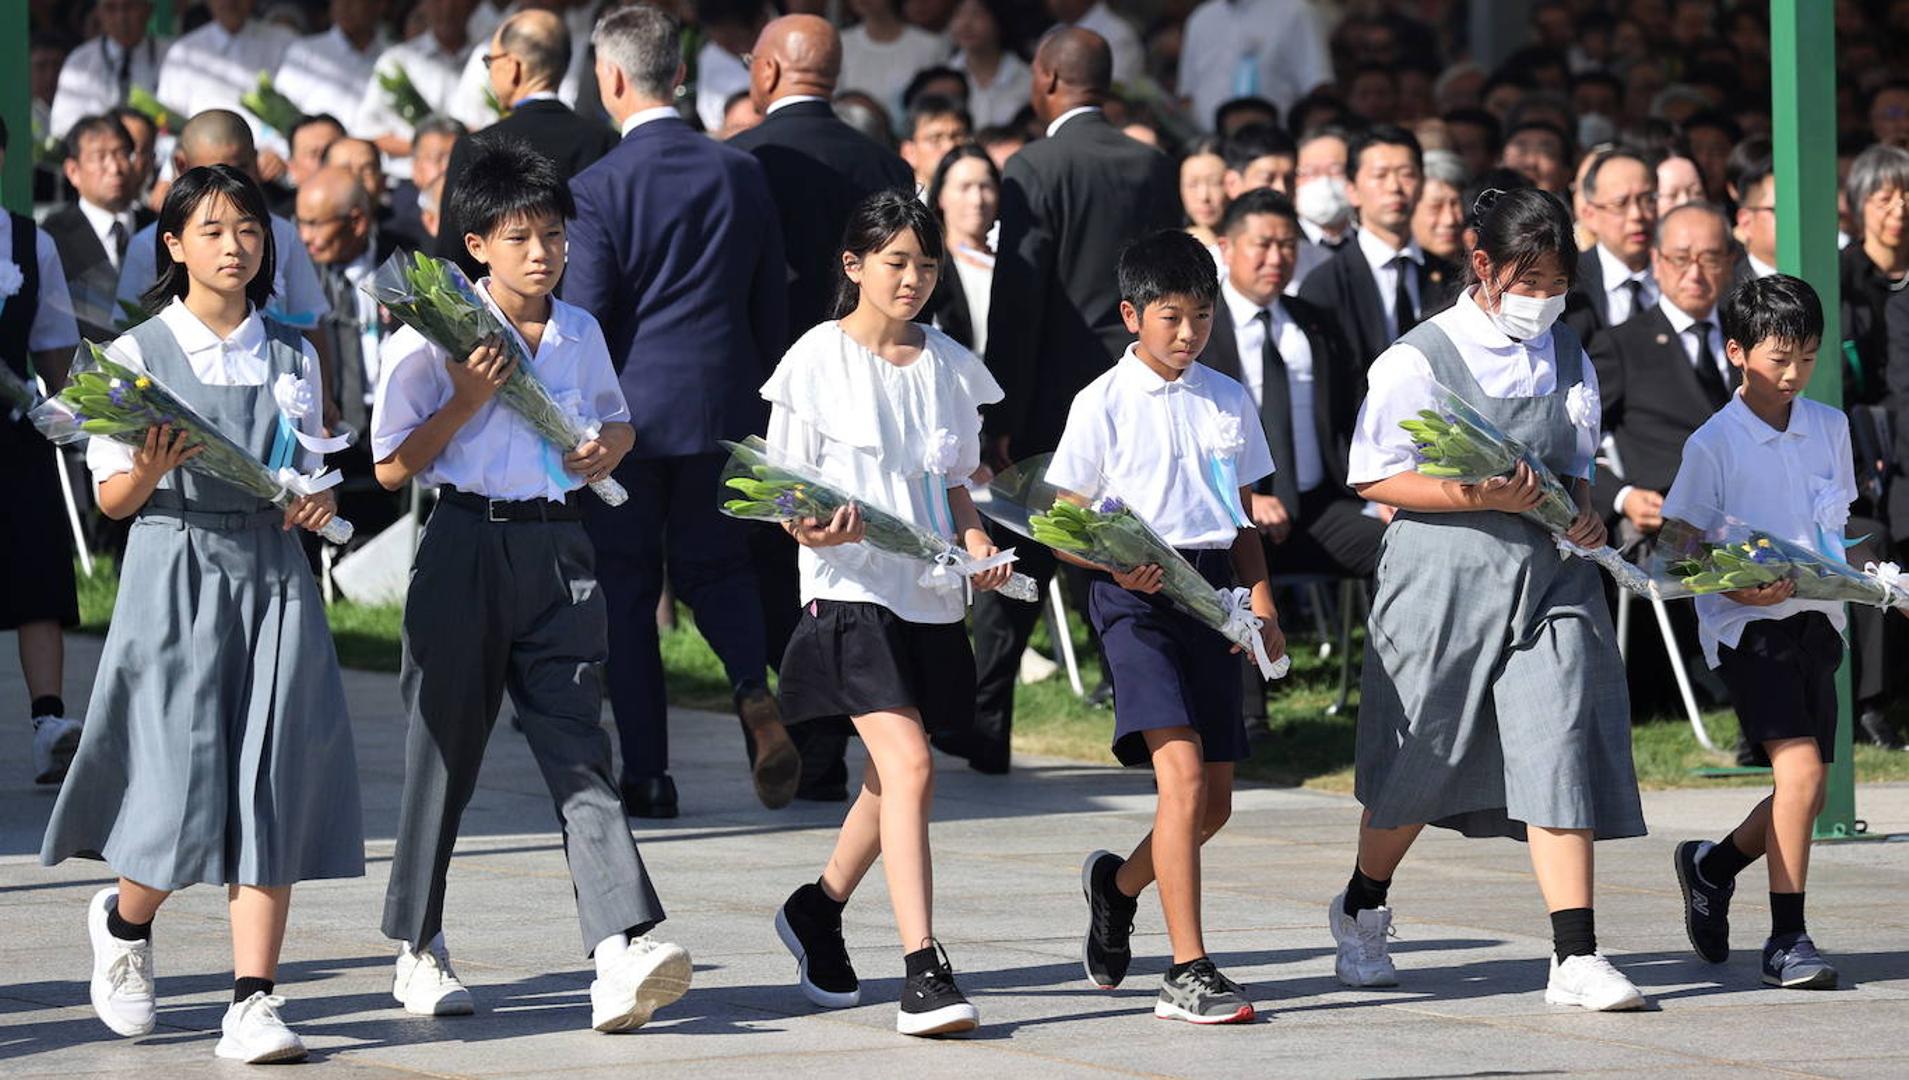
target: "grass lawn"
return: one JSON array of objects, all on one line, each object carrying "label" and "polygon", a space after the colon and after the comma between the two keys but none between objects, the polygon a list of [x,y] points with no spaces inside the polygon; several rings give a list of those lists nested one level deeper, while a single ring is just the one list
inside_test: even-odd
[{"label": "grass lawn", "polygon": [[[1294,635],[1292,674],[1275,686],[1268,700],[1270,735],[1256,744],[1252,759],[1241,766],[1241,777],[1268,783],[1349,793],[1353,784],[1354,709],[1336,717],[1325,715],[1336,694],[1337,659],[1321,660],[1316,642]],[[1017,687],[1014,748],[1019,752],[1111,763],[1112,711],[1088,707],[1072,693],[1063,674],[1042,683]],[[1702,751],[1682,716],[1649,720],[1633,728],[1634,760],[1641,785],[1648,788],[1720,785],[1768,785],[1767,776],[1699,778],[1692,769],[1735,764],[1725,755]],[[731,707],[729,685],[719,662],[695,629],[688,613],[679,608],[679,626],[661,637],[672,703],[725,712]],[[341,663],[349,668],[396,672],[399,662],[400,608],[339,602],[327,610]],[[118,579],[110,563],[100,563],[92,576],[80,575],[82,632],[103,633],[109,621]],[[1855,756],[1856,777],[1863,781],[1909,780],[1909,754],[1858,744]],[[1737,732],[1734,714],[1724,709],[1706,714],[1706,726],[1718,745],[1733,745]],[[1073,627],[1084,681],[1090,689],[1100,681],[1099,664],[1087,646],[1084,626]],[[1034,645],[1053,656],[1044,624],[1036,629]],[[1357,704],[1356,670],[1351,704]]]}]

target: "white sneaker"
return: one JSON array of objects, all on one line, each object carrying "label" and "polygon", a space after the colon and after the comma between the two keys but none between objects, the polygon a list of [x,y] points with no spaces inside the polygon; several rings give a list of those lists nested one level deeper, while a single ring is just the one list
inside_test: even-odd
[{"label": "white sneaker", "polygon": [[1343,907],[1345,896],[1343,891],[1330,902],[1329,926],[1337,947],[1335,970],[1339,981],[1346,986],[1358,988],[1396,986],[1398,981],[1395,967],[1388,954],[1388,937],[1393,936],[1391,908],[1383,906],[1359,911],[1356,919],[1346,916]]},{"label": "white sneaker", "polygon": [[34,782],[38,784],[57,784],[61,782],[80,743],[82,726],[78,721],[58,716],[46,716],[35,719],[32,752]]},{"label": "white sneaker", "polygon": [[1018,668],[1018,681],[1024,685],[1030,685],[1044,681],[1056,675],[1061,669],[1059,664],[1030,647],[1024,650]]},{"label": "white sneaker", "polygon": [[392,993],[394,998],[409,1014],[426,1016],[471,1015],[474,1011],[473,998],[452,970],[447,950],[435,941],[421,951],[413,952],[408,945],[401,948],[396,961]]},{"label": "white sneaker", "polygon": [[615,960],[609,970],[592,982],[590,990],[594,1030],[606,1033],[635,1030],[648,1021],[656,1009],[672,1004],[684,996],[690,985],[692,967],[689,953],[680,946],[641,936],[632,939],[623,955]]},{"label": "white sneaker", "polygon": [[1548,1004],[1579,1006],[1591,1011],[1621,1011],[1641,1009],[1646,1005],[1646,998],[1631,981],[1600,954],[1573,956],[1560,963],[1554,954],[1551,959],[1550,974],[1545,999]]},{"label": "white sneaker", "polygon": [[112,936],[107,927],[107,912],[117,903],[117,888],[109,887],[96,893],[89,904],[87,922],[93,953],[93,968],[89,986],[91,1002],[101,1021],[117,1034],[128,1037],[142,1036],[153,1031],[155,1006],[152,944],[150,940],[122,941]]},{"label": "white sneaker", "polygon": [[308,1051],[298,1036],[285,1025],[277,1011],[285,1002],[285,998],[260,991],[254,993],[245,1001],[232,1004],[225,1013],[222,1023],[222,1036],[215,1049],[216,1056],[249,1064],[261,1064],[299,1061],[306,1057]]}]

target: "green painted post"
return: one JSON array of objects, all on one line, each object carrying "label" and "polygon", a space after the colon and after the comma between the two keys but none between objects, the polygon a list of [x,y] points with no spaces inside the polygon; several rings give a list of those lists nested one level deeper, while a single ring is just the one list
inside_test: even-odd
[{"label": "green painted post", "polygon": [[10,70],[20,74],[4,81],[0,94],[0,114],[4,115],[8,138],[4,169],[0,174],[0,200],[8,210],[21,214],[30,214],[32,197],[32,170],[35,153],[31,119],[30,86],[25,74],[29,69],[29,41],[27,3],[0,2],[0,70]]},{"label": "green painted post", "polygon": [[[1825,331],[1807,396],[1839,408],[1842,403],[1843,356],[1840,320],[1837,214],[1834,6],[1819,0],[1771,0],[1772,94],[1779,269],[1807,280],[1823,299]],[[1850,670],[1847,654],[1838,675],[1839,721],[1825,804],[1814,831],[1819,839],[1850,838],[1859,831],[1855,811]]]}]

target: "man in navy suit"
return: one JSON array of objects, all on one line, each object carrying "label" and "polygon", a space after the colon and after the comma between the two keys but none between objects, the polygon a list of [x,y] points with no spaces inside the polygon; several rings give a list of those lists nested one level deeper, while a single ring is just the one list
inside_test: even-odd
[{"label": "man in navy suit", "polygon": [[579,213],[569,232],[569,267],[562,296],[597,316],[630,405],[638,444],[614,474],[632,496],[621,508],[586,498],[586,524],[597,550],[599,575],[609,606],[608,687],[622,743],[624,800],[635,817],[673,817],[678,805],[668,772],[667,699],[655,615],[663,585],[665,554],[675,595],[691,605],[699,629],[726,667],[752,755],[756,794],[767,807],[787,805],[794,793],[801,765],[766,686],[764,629],[743,526],[717,512],[718,476],[727,457],[718,444],[762,430],[767,413],[758,393],[785,341],[786,263],[768,182],[755,158],[696,133],[670,105],[684,76],[678,23],[651,6],[623,8],[602,18],[594,33],[597,80],[605,110],[622,133],[621,143],[571,181]]}]

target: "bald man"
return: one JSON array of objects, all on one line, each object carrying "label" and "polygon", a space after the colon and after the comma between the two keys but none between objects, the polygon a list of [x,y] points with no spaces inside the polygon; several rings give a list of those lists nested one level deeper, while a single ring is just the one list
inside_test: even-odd
[{"label": "bald man", "polygon": [[[728,144],[754,155],[766,172],[778,211],[788,263],[788,334],[782,349],[827,317],[838,273],[840,243],[851,209],[871,192],[888,188],[914,189],[913,172],[900,157],[838,119],[831,105],[841,64],[841,43],[832,25],[814,15],[788,15],[769,22],[758,36],[749,75],[750,98],[764,118],[758,125],[733,137]],[[800,611],[794,543],[777,528],[751,529],[758,584],[762,592],[768,656],[778,664]],[[848,726],[845,718],[840,724],[815,721],[791,729],[805,760],[797,796],[819,802],[846,799],[847,772],[842,760]]]}]

